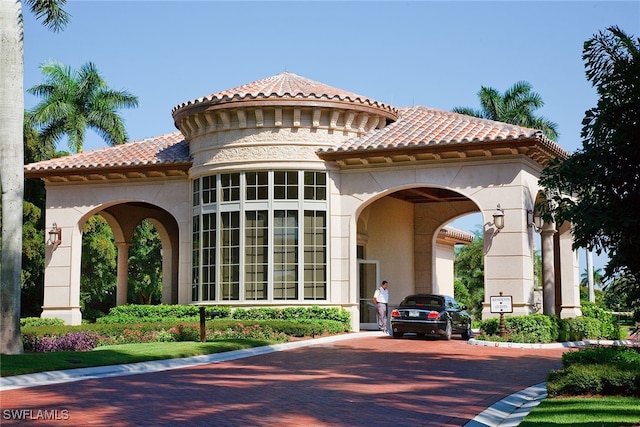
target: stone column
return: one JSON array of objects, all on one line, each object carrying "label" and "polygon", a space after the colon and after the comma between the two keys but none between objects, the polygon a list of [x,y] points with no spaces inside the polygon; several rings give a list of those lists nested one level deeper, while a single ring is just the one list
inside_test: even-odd
[{"label": "stone column", "polygon": [[555,279],[554,256],[554,234],[556,233],[555,224],[551,223],[544,223],[541,235],[542,263],[543,306],[543,313],[546,315],[555,315]]},{"label": "stone column", "polygon": [[569,223],[565,223],[560,227],[558,227],[559,241],[558,247],[559,253],[559,265],[561,300],[561,305],[559,314],[561,318],[572,318],[582,315],[581,308],[579,287],[580,283],[579,272],[578,254],[572,247],[574,241]]},{"label": "stone column", "polygon": [[116,305],[123,305],[127,304],[128,284],[128,250],[130,246],[130,242],[116,242],[116,246],[118,251],[117,258],[117,278],[116,301]]}]

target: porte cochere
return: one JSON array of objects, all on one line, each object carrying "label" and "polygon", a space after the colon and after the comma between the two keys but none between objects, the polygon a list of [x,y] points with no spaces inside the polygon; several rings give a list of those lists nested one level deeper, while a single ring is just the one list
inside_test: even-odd
[{"label": "porte cochere", "polygon": [[[171,112],[177,132],[116,146],[26,165],[25,177],[42,179],[47,187],[46,218],[48,228],[54,223],[62,230],[60,244],[47,245],[43,317],[60,317],[70,324],[80,324],[80,272],[83,224],[93,215],[101,214],[112,227],[118,251],[117,304],[126,304],[128,248],[137,223],[149,218],[160,233],[163,250],[163,303],[226,305],[234,307],[323,306],[343,307],[351,312],[354,331],[370,322],[367,303],[380,280],[389,280],[392,306],[412,291],[453,294],[453,244],[469,242],[468,235],[445,226],[452,220],[471,213],[481,213],[485,250],[485,317],[490,317],[489,297],[501,293],[512,296],[514,315],[537,311],[534,289],[534,244],[536,236],[529,219],[539,193],[538,176],[548,160],[568,154],[539,131],[423,107],[399,108],[287,72],[177,105]],[[543,224],[540,237],[543,261],[543,313],[569,317],[580,316],[578,264],[569,225]],[[497,228],[493,215],[499,206],[505,227]]]}]

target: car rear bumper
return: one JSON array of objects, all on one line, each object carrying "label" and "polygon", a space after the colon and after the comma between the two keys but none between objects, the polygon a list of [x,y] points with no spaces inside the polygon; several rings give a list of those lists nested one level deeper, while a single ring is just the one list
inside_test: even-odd
[{"label": "car rear bumper", "polygon": [[446,334],[446,322],[434,321],[429,322],[427,321],[394,320],[392,318],[391,323],[391,328],[392,332],[401,333],[418,333],[430,336],[440,336]]}]

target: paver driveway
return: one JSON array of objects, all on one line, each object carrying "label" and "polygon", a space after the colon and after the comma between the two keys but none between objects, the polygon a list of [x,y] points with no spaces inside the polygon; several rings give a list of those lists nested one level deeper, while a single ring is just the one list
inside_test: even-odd
[{"label": "paver driveway", "polygon": [[42,410],[59,417],[54,423],[62,425],[154,426],[158,425],[247,426],[461,426],[504,397],[544,381],[549,370],[560,368],[563,349],[528,349],[473,346],[462,340],[443,341],[410,339],[396,340],[377,333],[369,336],[300,348],[218,363],[154,373],[98,379],[0,392],[4,425],[19,424],[5,416],[10,409],[31,409],[33,418]]}]

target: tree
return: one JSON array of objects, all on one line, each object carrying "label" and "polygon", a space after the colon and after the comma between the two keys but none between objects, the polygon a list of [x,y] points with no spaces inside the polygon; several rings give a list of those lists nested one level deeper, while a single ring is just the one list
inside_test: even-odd
[{"label": "tree", "polygon": [[484,297],[484,246],[482,234],[481,230],[477,230],[472,234],[476,235],[470,245],[457,246],[455,250],[454,274],[455,278],[454,286],[455,288],[454,297],[463,304],[467,306],[471,314],[477,319],[481,319]]},{"label": "tree", "polygon": [[532,86],[527,82],[521,81],[516,83],[502,95],[494,88],[482,86],[478,94],[482,110],[476,110],[466,107],[456,107],[451,110],[457,113],[511,124],[540,130],[553,140],[558,138],[557,124],[542,117],[533,115],[535,110],[542,107],[544,103],[540,95],[532,91]]},{"label": "tree", "polygon": [[[24,186],[23,137],[24,107],[24,73],[22,3],[16,0],[0,0],[0,89],[0,157],[0,186],[2,194],[2,209],[0,271],[0,354],[18,354],[23,352],[20,330],[20,277],[22,268],[22,217]],[[26,0],[25,2],[38,19],[42,19],[45,26],[55,31],[62,29],[68,23],[69,15],[61,8],[67,0]]]},{"label": "tree", "polygon": [[113,233],[109,225],[101,215],[94,215],[88,219],[83,228],[81,270],[81,285],[80,290],[81,308],[85,319],[92,320],[103,315],[116,304],[117,270],[117,250]]},{"label": "tree", "polygon": [[636,319],[640,319],[640,258],[637,253],[640,240],[640,115],[640,39],[628,35],[617,27],[609,27],[606,31],[597,33],[584,44],[583,56],[587,78],[596,89],[599,97],[596,107],[585,112],[581,134],[583,146],[564,161],[558,160],[550,162],[542,172],[540,183],[545,189],[547,199],[545,219],[561,223],[567,221],[571,223],[575,249],[581,247],[601,253],[606,250],[610,258],[605,270],[606,276],[617,279],[619,289],[624,289],[628,296],[628,306],[634,309]]},{"label": "tree", "polygon": [[31,110],[31,116],[34,124],[39,127],[41,137],[46,144],[57,143],[66,135],[71,151],[82,152],[87,127],[98,133],[110,146],[125,143],[128,138],[122,117],[116,111],[121,108],[132,108],[138,105],[137,97],[125,91],[111,90],[99,73],[94,64],[90,62],[82,65],[78,71],[57,62],[47,62],[40,67],[45,77],[45,82],[28,89],[29,93],[42,97],[42,101]]},{"label": "tree", "polygon": [[142,220],[135,229],[129,251],[128,298],[129,301],[139,304],[156,304],[161,301],[162,293],[162,264],[161,251],[162,247],[160,238],[156,229],[149,220]]}]

